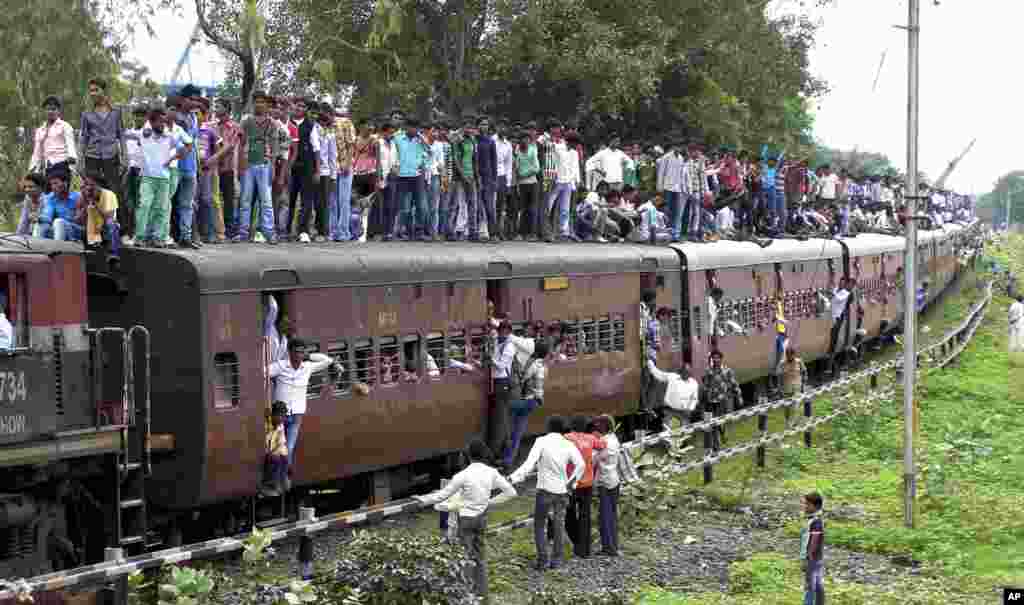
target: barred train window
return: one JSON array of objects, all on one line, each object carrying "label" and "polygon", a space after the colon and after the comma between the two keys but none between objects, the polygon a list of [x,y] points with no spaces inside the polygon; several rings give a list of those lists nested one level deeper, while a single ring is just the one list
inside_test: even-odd
[{"label": "barred train window", "polygon": [[693,323],[692,330],[698,340],[702,338],[703,334],[702,326],[703,322],[703,317],[701,313],[701,306],[694,306],[691,317],[693,318]]},{"label": "barred train window", "polygon": [[578,321],[567,321],[563,322],[562,341],[562,354],[569,360],[574,360],[578,357],[580,330]]},{"label": "barred train window", "polygon": [[352,365],[349,353],[349,346],[347,341],[339,341],[328,344],[328,355],[340,363],[340,368],[336,365],[332,365],[329,369],[330,378],[334,386],[334,394],[337,396],[351,394],[352,378]]},{"label": "barred train window", "polygon": [[[429,357],[424,359],[424,372],[428,379],[435,381],[440,380],[448,368],[448,357],[445,350],[443,333],[435,332],[427,334],[426,352]],[[429,364],[431,359],[434,363],[436,369]]]},{"label": "barred train window", "polygon": [[217,353],[214,357],[214,373],[215,377],[214,392],[214,403],[215,409],[230,409],[238,406],[240,401],[239,362],[236,353]]},{"label": "barred train window", "polygon": [[399,345],[396,337],[382,337],[379,341],[380,350],[379,363],[381,385],[393,385],[398,383],[401,369],[401,360],[399,352]]},{"label": "barred train window", "polygon": [[624,315],[620,314],[616,314],[613,319],[614,338],[613,345],[614,350],[624,352],[626,348],[626,336]]},{"label": "barred train window", "polygon": [[603,352],[609,352],[614,350],[614,331],[611,319],[607,316],[598,319],[598,349]]},{"label": "barred train window", "polygon": [[372,340],[368,339],[362,339],[355,342],[353,346],[354,354],[354,362],[355,378],[357,382],[363,383],[371,387],[377,385],[377,359],[374,349]]},{"label": "barred train window", "polygon": [[681,340],[681,320],[679,312],[675,309],[671,309],[669,317],[669,330],[671,338],[671,351],[680,351],[682,347]]},{"label": "barred train window", "polygon": [[[323,386],[328,378],[328,370],[322,370],[311,375],[307,388],[307,399],[314,399],[319,397]],[[313,353],[321,351],[319,345],[309,345],[305,348],[306,353]]]},{"label": "barred train window", "polygon": [[593,319],[586,319],[581,321],[581,330],[579,348],[584,355],[592,355],[596,354],[598,349],[597,334],[597,325]]},{"label": "barred train window", "polygon": [[460,330],[450,332],[448,338],[448,359],[458,361],[464,363],[468,363],[467,354],[467,346],[465,332]]}]

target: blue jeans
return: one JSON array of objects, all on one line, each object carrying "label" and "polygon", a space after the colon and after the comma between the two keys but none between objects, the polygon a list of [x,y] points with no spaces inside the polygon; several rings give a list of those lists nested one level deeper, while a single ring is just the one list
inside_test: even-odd
[{"label": "blue jeans", "polygon": [[527,425],[529,414],[540,406],[540,402],[536,399],[525,400],[526,405],[525,409],[520,408],[511,412],[511,422],[512,424],[510,442],[504,453],[504,461],[507,466],[512,465],[525,432]]},{"label": "blue jeans", "polygon": [[487,222],[488,228],[488,235],[492,239],[500,236],[497,223],[496,207],[497,187],[497,182],[493,180],[481,179],[480,184],[481,213]]},{"label": "blue jeans", "polygon": [[784,233],[787,226],[786,202],[784,192],[776,188],[771,188],[763,191],[763,196],[766,204],[766,208],[771,218],[772,228],[779,233]]},{"label": "blue jeans", "polygon": [[429,222],[433,234],[439,234],[439,228],[445,229],[447,215],[446,208],[442,203],[441,179],[440,176],[433,176],[430,181],[428,195],[428,204]]},{"label": "blue jeans", "polygon": [[671,235],[673,240],[677,240],[681,238],[682,232],[683,210],[682,195],[680,192],[664,191],[664,197],[669,215]]},{"label": "blue jeans", "polygon": [[844,236],[844,237],[849,235],[849,214],[850,208],[849,203],[840,203],[839,206],[840,213],[839,228],[839,235]]},{"label": "blue jeans", "polygon": [[213,198],[213,171],[207,171],[198,175],[198,195],[199,221],[202,232],[201,234],[207,242],[214,241],[215,237],[215,228]]},{"label": "blue jeans", "polygon": [[602,551],[607,554],[617,554],[619,549],[618,536],[618,504],[620,492],[620,487],[610,488],[598,486],[599,508],[599,529]]},{"label": "blue jeans", "polygon": [[[399,176],[397,180],[397,193],[399,201],[398,223],[393,235],[403,235],[411,239],[417,235],[417,225],[420,225],[424,233],[428,233],[425,219],[427,215],[426,206],[426,199],[425,182],[422,176],[409,176],[405,177]],[[432,230],[428,234],[433,235]]]},{"label": "blue jeans", "polygon": [[42,229],[43,237],[60,241],[83,242],[84,228],[76,223],[64,219],[58,218],[53,221],[52,228],[49,227]]},{"label": "blue jeans", "polygon": [[352,237],[350,228],[352,183],[353,177],[352,172],[337,174],[337,205],[332,205],[330,237],[335,241],[349,241]]},{"label": "blue jeans", "polygon": [[823,561],[819,560],[808,560],[805,575],[804,600],[804,605],[824,605],[825,601],[823,578]]},{"label": "blue jeans", "polygon": [[261,230],[266,238],[274,237],[274,216],[271,195],[271,168],[267,163],[248,167],[242,178],[242,190],[239,206],[238,237],[246,241],[249,237],[253,198],[258,197],[260,207],[258,212],[261,219]]},{"label": "blue jeans", "polygon": [[190,241],[192,238],[193,204],[196,186],[196,174],[180,173],[177,190],[174,194],[173,206],[177,211],[179,241]]},{"label": "blue jeans", "polygon": [[285,432],[288,451],[288,462],[289,466],[293,466],[297,443],[303,418],[303,414],[289,414],[285,419]]},{"label": "blue jeans", "polygon": [[569,222],[569,205],[572,195],[572,185],[568,183],[557,183],[548,195],[545,205],[546,216],[550,215],[554,204],[557,199],[558,207],[558,219],[559,235],[566,236],[570,235]]},{"label": "blue jeans", "polygon": [[685,209],[683,215],[683,223],[685,224],[687,236],[691,238],[701,238],[703,233],[701,221],[702,205],[702,200],[699,196],[691,194],[681,194],[681,198],[685,204]]}]

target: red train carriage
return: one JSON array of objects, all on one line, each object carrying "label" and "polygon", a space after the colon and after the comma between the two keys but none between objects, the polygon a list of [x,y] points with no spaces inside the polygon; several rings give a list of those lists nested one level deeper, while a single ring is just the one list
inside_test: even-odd
[{"label": "red train carriage", "polygon": [[[174,434],[176,454],[158,462],[148,492],[155,502],[173,509],[186,509],[252,495],[257,489],[263,457],[264,409],[268,399],[261,344],[265,295],[276,293],[300,336],[342,362],[345,368],[312,381],[296,462],[295,484],[314,484],[399,466],[456,451],[486,427],[489,381],[486,373],[469,374],[447,369],[451,357],[473,363],[485,347],[489,298],[516,323],[538,320],[562,323],[576,350],[551,368],[547,384],[551,406],[545,413],[597,412],[628,413],[639,392],[639,290],[648,285],[659,289],[659,305],[674,307],[678,318],[681,283],[677,257],[670,249],[637,246],[431,245],[397,244],[338,246],[208,247],[198,252],[131,250],[122,258],[126,294],[95,301],[92,316],[102,323],[145,322],[160,345],[153,353],[153,432]],[[668,333],[676,338],[663,354],[666,367],[680,364],[684,341],[678,321]],[[424,370],[424,349],[442,370],[435,376]],[[417,381],[408,383],[400,370],[412,362]],[[356,394],[357,382],[370,386],[369,395]]]}]

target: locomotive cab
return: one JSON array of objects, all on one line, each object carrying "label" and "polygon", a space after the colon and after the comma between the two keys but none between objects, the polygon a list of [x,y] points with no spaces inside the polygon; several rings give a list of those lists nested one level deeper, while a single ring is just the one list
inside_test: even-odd
[{"label": "locomotive cab", "polygon": [[87,323],[86,254],[80,245],[6,235],[0,238],[0,303],[10,326],[9,345],[0,349],[0,468],[6,477],[0,497],[0,577],[29,576],[97,560],[105,548],[120,540],[119,491],[111,486],[125,460],[128,443],[143,444],[132,429],[135,409],[127,378],[135,373],[129,348],[129,332],[91,329]]}]

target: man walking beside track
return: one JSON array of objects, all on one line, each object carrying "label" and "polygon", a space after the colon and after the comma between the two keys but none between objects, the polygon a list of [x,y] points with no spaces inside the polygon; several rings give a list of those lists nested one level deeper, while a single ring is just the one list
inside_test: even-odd
[{"label": "man walking beside track", "polygon": [[[453,477],[449,484],[442,490],[425,496],[413,497],[426,506],[442,502],[458,492],[464,502],[459,511],[459,532],[460,540],[474,564],[473,576],[476,594],[482,598],[484,603],[488,603],[488,587],[485,539],[488,508],[501,504],[517,495],[513,486],[492,466],[492,451],[478,438],[469,443],[468,454],[471,464]],[[491,493],[497,489],[501,491],[499,495],[492,498]]]},{"label": "man walking beside track", "polygon": [[[513,484],[520,483],[531,470],[537,469],[536,496],[534,514],[534,534],[537,557],[535,569],[542,572],[548,568],[557,569],[561,564],[565,546],[564,524],[569,492],[582,476],[586,465],[578,449],[565,436],[569,431],[566,421],[562,416],[551,416],[547,422],[547,434],[536,439],[526,461],[509,478]],[[549,525],[546,521],[550,513],[552,517],[551,530],[554,534],[553,552],[549,553],[548,538]],[[571,475],[566,471],[570,462],[574,467]]]}]

